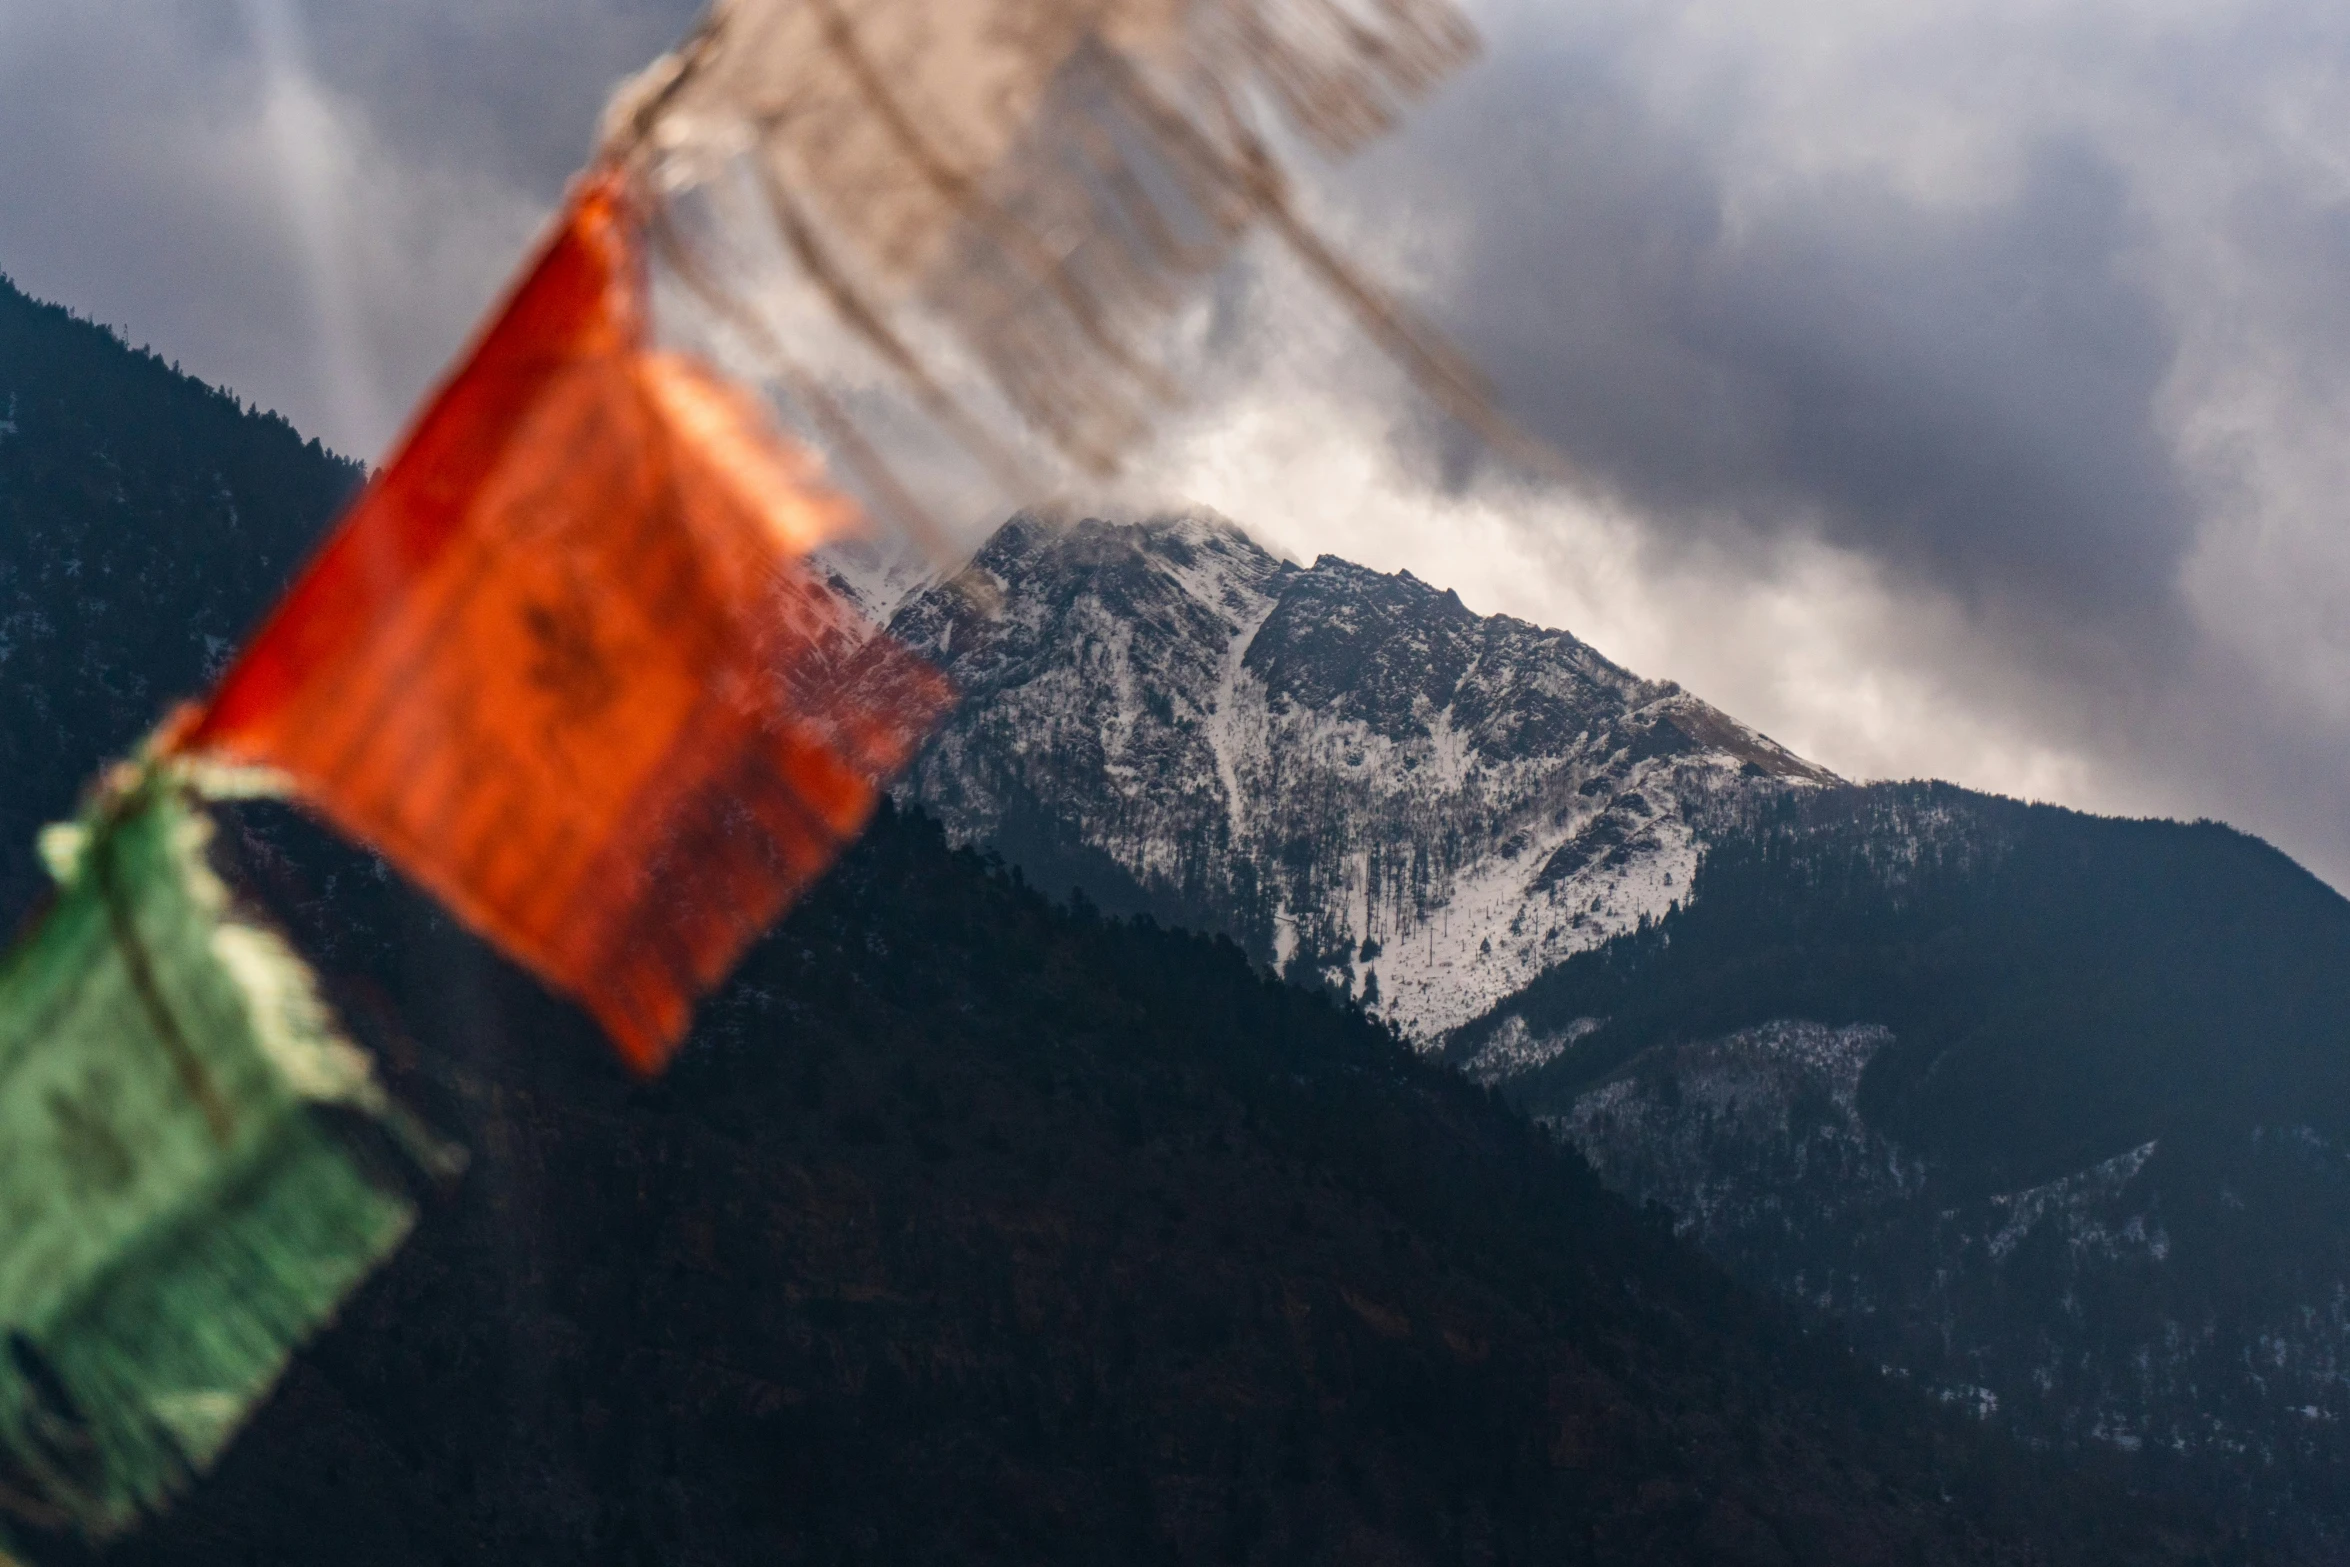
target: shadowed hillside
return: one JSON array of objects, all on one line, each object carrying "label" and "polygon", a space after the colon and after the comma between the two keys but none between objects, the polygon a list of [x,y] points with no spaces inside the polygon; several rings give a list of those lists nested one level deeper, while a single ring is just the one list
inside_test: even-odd
[{"label": "shadowed hillside", "polygon": [[2132,1453],[2146,1484],[2195,1487],[2337,1557],[2350,1513],[2350,1028],[2350,903],[2269,846],[2217,824],[2115,821],[1933,785],[1888,785],[1787,797],[1762,807],[1701,866],[1687,904],[1653,926],[1570,960],[1452,1043],[1453,1057],[1569,1133],[1620,1190],[1673,1208],[1685,1230],[1747,1279],[1827,1309],[1877,1356],[2034,1439]]},{"label": "shadowed hillside", "polygon": [[175,699],[197,694],[276,596],[361,477],[359,468],[326,452],[275,415],[261,415],[61,308],[32,301],[0,277],[0,779],[0,898],[21,905],[38,885],[31,835],[69,811],[93,764],[132,745]]},{"label": "shadowed hillside", "polygon": [[476,1166],[183,1509],[111,1558],[122,1563],[369,1562],[2092,1562],[2210,1560],[2115,1492],[2060,1478],[1794,1328],[1596,1183],[1575,1155],[1353,1013],[1261,976],[1229,945],[1057,911],[920,820],[891,818],[751,960],[668,1081],[629,1083],[586,1027],[298,824],[267,820],[238,855],[360,997],[403,991],[416,1045],[387,1044],[395,1086],[473,1148]]}]

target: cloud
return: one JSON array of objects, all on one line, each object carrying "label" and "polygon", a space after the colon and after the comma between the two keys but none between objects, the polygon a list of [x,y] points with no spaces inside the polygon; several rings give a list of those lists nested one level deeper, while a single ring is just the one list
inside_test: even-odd
[{"label": "cloud", "polygon": [[1611,493],[1678,533],[1799,532],[1865,551],[1915,580],[1978,602],[2015,602],[2063,616],[2159,610],[2170,598],[2193,527],[2193,502],[2157,416],[2177,337],[2144,272],[2150,237],[2127,175],[2090,136],[2050,127],[2024,145],[2008,189],[1962,204],[1919,197],[1883,168],[1828,168],[1742,191],[1716,129],[1663,120],[1621,71],[1601,71],[1552,38],[1546,47],[1512,48],[1438,116],[1403,172],[1421,201],[1447,207],[1454,255],[1429,303],[1492,373],[1509,408]]},{"label": "cloud", "polygon": [[[2341,420],[2350,410],[2349,18],[2299,0],[2145,7],[2080,0],[1878,6],[1488,5],[1490,56],[1405,138],[1327,186],[1332,221],[1386,263],[1492,373],[1509,412],[1560,447],[1586,477],[1572,492],[1547,493],[1460,457],[1360,356],[1306,331],[1304,347],[1246,355],[1201,421],[1177,431],[1153,476],[1280,533],[1460,583],[1476,602],[1567,623],[1634,667],[1675,677],[1840,769],[1863,777],[1923,773],[2105,809],[2222,816],[2270,836],[2342,885],[2350,885],[2350,627]],[[1220,336],[1262,345],[1315,315],[1269,265]],[[1302,453],[1382,437],[1399,459],[1379,475]]]},{"label": "cloud", "polygon": [[[2350,887],[2350,528],[2350,12],[2318,0],[1786,0],[1482,0],[1489,55],[1398,139],[1312,185],[1316,210],[1488,366],[1511,413],[1556,443],[1586,477],[1562,489],[1499,470],[1466,448],[1270,253],[1224,279],[1190,321],[1199,395],[1140,466],[1127,497],[1205,499],[1301,555],[1328,550],[1459,586],[1471,603],[1570,627],[1642,673],[1668,675],[1853,776],[1929,774],[2098,808],[2231,818]],[[582,153],[609,85],[683,31],[689,0],[306,0],[209,8],[120,0],[64,8],[0,0],[0,268],[354,450],[372,453],[464,336]],[[259,49],[250,17],[275,6],[299,23],[298,71]]]}]

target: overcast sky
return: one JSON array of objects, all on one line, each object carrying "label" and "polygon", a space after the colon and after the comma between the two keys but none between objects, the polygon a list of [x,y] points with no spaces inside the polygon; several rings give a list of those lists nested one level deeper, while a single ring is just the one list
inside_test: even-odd
[{"label": "overcast sky", "polygon": [[[1486,55],[1401,137],[1316,183],[1322,217],[1476,354],[1513,414],[1568,454],[1581,482],[1539,486],[1468,455],[1276,260],[1244,265],[1218,291],[1198,398],[1141,463],[1125,501],[1202,500],[1300,557],[1328,551],[1458,588],[1471,605],[1568,627],[1640,673],[1670,677],[1850,777],[1935,776],[2101,810],[2229,819],[2350,888],[2350,41],[2340,0],[1485,1]],[[605,91],[691,20],[683,0],[0,1],[0,270],[358,454],[374,455],[489,299],[583,152]]]}]

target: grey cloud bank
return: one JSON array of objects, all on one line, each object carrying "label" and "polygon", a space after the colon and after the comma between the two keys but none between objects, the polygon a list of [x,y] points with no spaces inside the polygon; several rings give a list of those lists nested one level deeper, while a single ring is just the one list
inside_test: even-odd
[{"label": "grey cloud bank", "polygon": [[[2037,3],[1754,6],[1487,4],[1488,57],[1400,140],[1324,184],[1329,213],[1489,368],[1507,406],[1589,476],[1575,491],[1544,490],[1466,455],[1269,265],[1220,289],[1207,339],[1231,345],[1138,483],[1212,501],[1295,551],[1331,550],[1458,584],[1474,603],[1566,624],[1644,672],[1668,674],[1846,772],[1925,773],[2102,808],[2225,816],[2350,886],[2350,570],[2341,433],[2350,402],[2350,22],[2317,3]],[[373,452],[457,344],[580,155],[606,89],[691,21],[686,3],[295,4],[195,9],[134,0],[61,8],[0,0],[0,268],[351,449]],[[299,70],[259,46],[273,9],[296,24]]]},{"label": "grey cloud bank", "polygon": [[[1634,575],[1705,599],[1783,591],[1824,558],[1854,567],[1812,602],[1840,656],[1797,675],[1747,616],[1679,615],[1655,662],[1840,767],[1931,772],[2106,808],[2224,816],[2274,837],[2339,884],[2350,878],[2350,567],[2338,449],[2350,348],[2350,167],[2334,138],[2350,127],[2350,18],[2314,5],[2113,6],[2073,4],[1492,7],[1493,58],[1405,141],[1344,180],[1355,210],[1407,211],[1431,234],[1416,259],[1421,302],[1488,367],[1511,410],[1575,461],[1597,506],[1637,520]],[[1907,680],[1914,704],[1855,749],[1818,716],[1886,678]],[[1421,475],[1430,489],[1471,493],[1491,476],[1450,463]],[[1973,757],[1953,734],[1988,728],[2004,741]]]}]

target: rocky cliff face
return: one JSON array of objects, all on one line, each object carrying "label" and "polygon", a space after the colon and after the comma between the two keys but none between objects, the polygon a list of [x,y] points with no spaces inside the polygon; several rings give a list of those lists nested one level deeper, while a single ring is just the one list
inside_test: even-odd
[{"label": "rocky cliff face", "polygon": [[1343,990],[1424,1043],[1486,1011],[1562,958],[1661,916],[1688,885],[1711,814],[1727,795],[1817,784],[1828,775],[1669,683],[1640,680],[1567,633],[1468,610],[1454,593],[1326,556],[1305,567],[1273,557],[1224,520],[1190,516],[1063,527],[1018,517],[998,532],[959,582],[913,591],[871,567],[843,572],[897,635],[940,662],[968,694],[964,707],[916,769],[911,791],[961,839],[993,842],[1041,884],[1227,933],[1292,978]]}]

